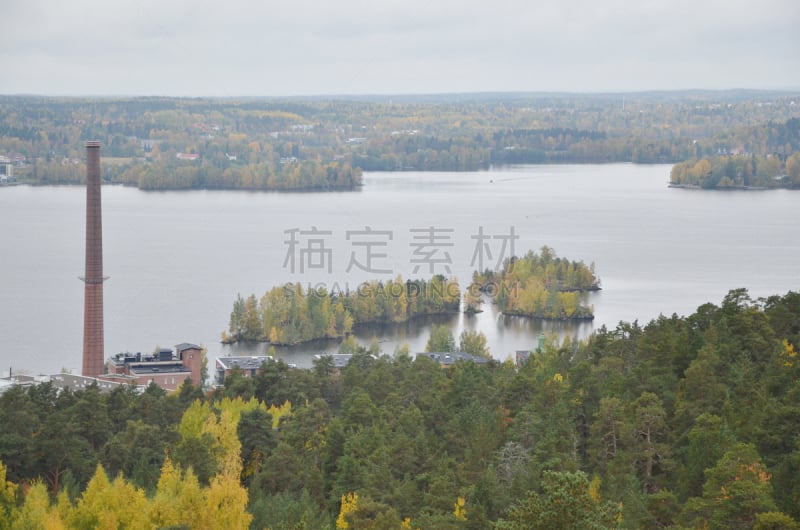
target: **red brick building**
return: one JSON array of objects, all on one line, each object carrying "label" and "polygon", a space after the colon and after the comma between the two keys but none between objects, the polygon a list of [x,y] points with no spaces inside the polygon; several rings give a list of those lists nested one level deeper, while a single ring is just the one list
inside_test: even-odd
[{"label": "red brick building", "polygon": [[147,385],[153,383],[166,390],[177,390],[187,377],[196,385],[202,385],[202,369],[204,354],[204,349],[197,345],[189,343],[176,344],[174,354],[172,349],[163,348],[156,352],[149,355],[126,353],[120,353],[108,359],[106,366],[106,374],[98,377],[100,379],[117,382],[131,383],[137,385]]}]

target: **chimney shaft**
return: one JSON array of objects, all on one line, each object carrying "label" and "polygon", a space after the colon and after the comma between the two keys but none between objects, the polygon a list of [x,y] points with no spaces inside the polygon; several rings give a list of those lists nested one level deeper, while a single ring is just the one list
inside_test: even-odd
[{"label": "chimney shaft", "polygon": [[86,237],[85,276],[82,278],[85,284],[84,322],[83,363],[82,372],[84,376],[95,377],[104,373],[104,333],[103,310],[103,284],[102,241],[101,192],[100,143],[96,141],[86,141],[87,163]]}]

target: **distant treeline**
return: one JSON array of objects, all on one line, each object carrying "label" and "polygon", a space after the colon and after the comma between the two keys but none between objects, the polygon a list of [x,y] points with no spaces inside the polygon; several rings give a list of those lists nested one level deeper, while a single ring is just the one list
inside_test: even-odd
[{"label": "distant treeline", "polygon": [[233,189],[349,189],[361,184],[360,171],[430,170],[465,171],[506,164],[631,162],[644,163],[668,163],[741,151],[763,157],[776,153],[784,159],[799,149],[795,138],[799,113],[796,94],[773,92],[680,92],[618,95],[514,94],[485,97],[398,98],[396,102],[372,98],[331,100],[315,99],[50,98],[0,96],[0,155],[22,155],[27,161],[15,172],[21,181],[41,184],[82,182],[85,139],[102,142],[103,173],[106,180],[152,189],[218,188]]}]

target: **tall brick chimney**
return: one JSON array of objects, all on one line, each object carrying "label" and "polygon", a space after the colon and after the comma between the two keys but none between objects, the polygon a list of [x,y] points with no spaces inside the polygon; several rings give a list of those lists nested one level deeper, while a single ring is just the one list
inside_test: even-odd
[{"label": "tall brick chimney", "polygon": [[100,154],[100,141],[87,141],[85,145],[87,154],[87,176],[85,276],[81,278],[85,284],[84,321],[83,359],[82,374],[89,377],[95,377],[104,373],[104,333],[103,310],[103,283],[102,246],[101,185]]}]

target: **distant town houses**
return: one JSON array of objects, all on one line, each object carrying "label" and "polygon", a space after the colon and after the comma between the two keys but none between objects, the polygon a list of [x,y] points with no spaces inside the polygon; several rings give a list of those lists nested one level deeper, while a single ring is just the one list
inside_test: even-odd
[{"label": "distant town houses", "polygon": [[0,164],[9,164],[15,167],[21,167],[25,165],[27,160],[26,156],[20,153],[14,153],[6,155],[0,155]]},{"label": "distant town houses", "polygon": [[194,128],[199,130],[207,134],[221,132],[222,128],[219,124],[213,123],[198,122],[194,124]]},{"label": "distant town houses", "polygon": [[11,179],[15,178],[13,176],[13,172],[10,173],[10,176],[2,171],[2,165],[0,165],[0,183],[8,183]]},{"label": "distant town houses", "polygon": [[7,183],[16,181],[15,172],[15,168],[19,168],[24,166],[26,162],[26,157],[18,153],[7,156],[0,154],[0,183]]},{"label": "distant town houses", "polygon": [[141,139],[140,142],[142,149],[146,152],[150,152],[157,145],[163,141],[159,139]]}]

